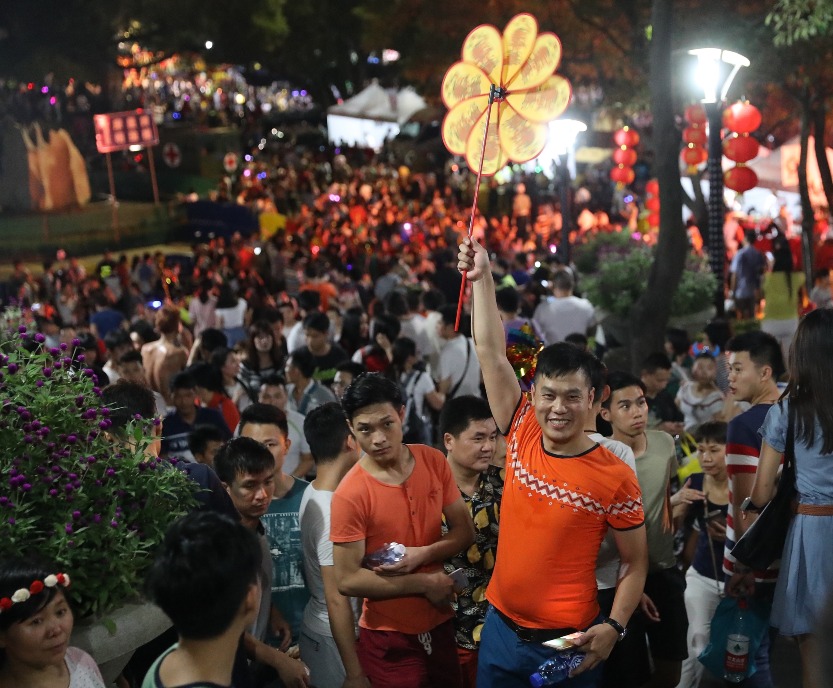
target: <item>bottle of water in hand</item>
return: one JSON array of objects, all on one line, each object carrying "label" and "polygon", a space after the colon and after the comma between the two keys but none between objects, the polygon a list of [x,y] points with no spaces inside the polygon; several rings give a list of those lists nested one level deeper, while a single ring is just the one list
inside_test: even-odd
[{"label": "bottle of water in hand", "polygon": [[562,683],[568,679],[571,671],[578,667],[584,659],[584,654],[580,652],[572,652],[568,651],[558,653],[540,665],[535,673],[530,676],[530,683],[535,688],[540,688],[544,686],[553,686]]},{"label": "bottle of water in hand", "polygon": [[746,677],[749,664],[749,649],[750,641],[747,621],[748,617],[747,609],[748,605],[746,598],[739,598],[738,603],[738,608],[728,635],[724,663],[724,680],[733,683],[741,683]]}]

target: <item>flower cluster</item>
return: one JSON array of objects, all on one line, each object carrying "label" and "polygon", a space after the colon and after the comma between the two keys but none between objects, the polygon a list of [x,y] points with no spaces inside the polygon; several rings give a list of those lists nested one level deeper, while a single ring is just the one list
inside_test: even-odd
[{"label": "flower cluster", "polygon": [[185,474],[160,459],[148,459],[145,451],[151,441],[150,420],[136,419],[127,430],[132,442],[116,442],[109,433],[111,410],[102,405],[94,371],[85,367],[74,345],[47,348],[42,334],[29,334],[23,325],[0,348],[0,556],[27,553],[56,562],[65,570],[73,571],[74,584],[70,596],[79,617],[101,614],[137,596],[146,567],[150,565],[154,548],[161,540],[169,524],[194,504],[194,486]]}]

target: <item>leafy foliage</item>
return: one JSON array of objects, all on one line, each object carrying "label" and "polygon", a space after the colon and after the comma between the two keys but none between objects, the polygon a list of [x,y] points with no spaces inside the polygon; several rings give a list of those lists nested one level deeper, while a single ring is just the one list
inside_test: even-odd
[{"label": "leafy foliage", "polygon": [[774,30],[774,42],[776,46],[789,46],[825,36],[833,25],[833,2],[829,0],[778,0],[766,19],[766,24]]},{"label": "leafy foliage", "polygon": [[151,440],[146,422],[138,419],[128,427],[128,441],[116,445],[107,432],[111,410],[101,405],[92,369],[77,369],[66,345],[46,351],[42,335],[28,335],[22,325],[16,338],[4,342],[0,356],[0,522],[0,557],[30,553],[54,562],[72,576],[73,584],[68,592],[78,616],[100,615],[138,596],[145,571],[152,561],[152,554],[170,524],[194,504],[194,485],[185,474],[160,459],[148,459],[145,451]]},{"label": "leafy foliage", "polygon": [[[618,233],[620,238],[614,239],[609,236],[603,236],[587,244],[583,252],[596,254],[597,270],[582,279],[586,297],[595,305],[616,316],[627,317],[631,314],[631,309],[647,288],[648,278],[656,252],[638,241],[631,239],[627,233]],[[717,286],[716,279],[709,269],[705,259],[691,257],[683,270],[679,285],[672,298],[671,305],[671,315],[687,315],[701,311],[711,304]],[[592,264],[588,259],[585,264]]]}]

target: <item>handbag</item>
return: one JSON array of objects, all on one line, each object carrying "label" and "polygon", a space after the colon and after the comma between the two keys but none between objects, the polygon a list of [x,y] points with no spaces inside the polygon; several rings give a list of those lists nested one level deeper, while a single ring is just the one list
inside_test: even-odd
[{"label": "handbag", "polygon": [[793,504],[796,498],[794,439],[794,422],[792,413],[787,409],[789,416],[782,471],[775,496],[762,510],[755,521],[735,545],[731,552],[736,560],[756,571],[762,571],[781,558],[788,530],[793,514]]}]

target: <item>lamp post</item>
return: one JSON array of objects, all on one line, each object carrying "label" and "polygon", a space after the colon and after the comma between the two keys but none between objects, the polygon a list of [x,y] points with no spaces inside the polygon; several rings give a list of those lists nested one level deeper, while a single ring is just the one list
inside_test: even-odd
[{"label": "lamp post", "polygon": [[575,140],[579,133],[586,131],[587,127],[583,122],[573,119],[560,119],[548,123],[549,132],[547,148],[553,160],[558,159],[558,180],[562,220],[562,227],[558,255],[564,265],[569,265],[571,254],[570,236],[571,228],[571,218],[570,187],[571,181],[575,174]]},{"label": "lamp post", "polygon": [[704,94],[702,102],[706,112],[709,129],[707,171],[709,184],[708,227],[707,237],[710,267],[718,280],[718,289],[714,299],[718,316],[724,315],[725,281],[725,244],[724,231],[725,215],[721,136],[723,104],[729,89],[739,70],[750,65],[750,61],[738,53],[717,48],[689,49],[689,54],[697,58],[696,78]]}]

